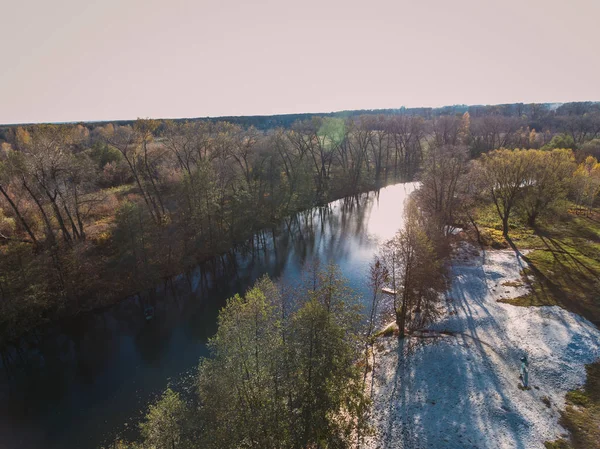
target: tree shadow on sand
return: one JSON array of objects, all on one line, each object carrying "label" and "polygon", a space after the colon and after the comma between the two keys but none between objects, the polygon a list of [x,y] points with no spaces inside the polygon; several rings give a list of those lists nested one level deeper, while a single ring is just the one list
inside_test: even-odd
[{"label": "tree shadow on sand", "polygon": [[[484,298],[488,291],[488,277],[481,266],[475,266],[455,275],[451,293],[452,299],[448,306],[449,315],[439,326],[449,329],[452,336],[425,340],[409,338],[399,342],[395,356],[397,360],[394,374],[387,391],[389,403],[382,438],[384,448],[430,448],[457,448],[500,447],[499,439],[517,449],[525,449],[526,445],[521,437],[523,429],[531,425],[528,419],[519,412],[512,399],[505,394],[507,379],[502,379],[494,368],[498,358],[516,369],[514,383],[518,383],[518,351],[498,351],[494,349],[495,340],[505,332],[485,305]],[[457,320],[464,321],[460,326]]]},{"label": "tree shadow on sand", "polygon": [[584,317],[600,328],[600,308],[598,302],[593,300],[597,295],[597,290],[600,283],[600,273],[566,248],[568,244],[553,238],[540,231],[538,235],[545,247],[543,251],[551,254],[553,263],[552,278],[547,275],[548,269],[527,255],[523,254],[510,238],[505,238],[515,253],[521,266],[521,271],[526,283],[530,286],[531,294],[534,300],[531,305],[557,305]]}]

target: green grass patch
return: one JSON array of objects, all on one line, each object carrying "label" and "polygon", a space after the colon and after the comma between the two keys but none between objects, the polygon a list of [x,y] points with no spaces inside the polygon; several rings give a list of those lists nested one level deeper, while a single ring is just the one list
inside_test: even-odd
[{"label": "green grass patch", "polygon": [[[505,249],[510,247],[509,243],[505,238],[502,232],[502,224],[494,205],[490,204],[479,209],[476,214],[476,221],[480,229],[481,235],[484,245],[497,249]],[[509,221],[509,235],[514,244],[521,247],[533,248],[537,247],[540,243],[536,236],[535,230],[527,226],[524,220],[519,216],[515,214]]]},{"label": "green grass patch", "polygon": [[514,281],[507,281],[500,284],[503,286],[511,287],[515,287],[515,288],[523,286],[523,284],[522,282]]},{"label": "green grass patch", "polygon": [[530,265],[523,273],[524,282],[531,286],[531,294],[502,301],[517,306],[533,306],[556,305],[580,314],[600,327],[600,211],[596,210],[591,216],[578,215],[572,210],[566,209],[540,219],[535,229],[527,227],[524,220],[517,215],[510,221],[509,243],[502,234],[501,222],[493,206],[487,206],[477,212],[478,223],[485,244],[494,248],[511,248],[511,243],[520,250],[530,250],[524,258]]},{"label": "green grass patch", "polygon": [[539,295],[532,294],[528,294],[515,298],[511,298],[507,299],[503,298],[498,300],[498,302],[504,303],[516,306],[525,307],[547,306],[550,305],[558,305],[551,302],[552,297],[543,297]]},{"label": "green grass patch", "polygon": [[113,194],[120,200],[124,198],[129,194],[135,193],[139,191],[138,187],[133,183],[128,184],[124,184],[114,187],[107,188],[102,190],[110,194]]},{"label": "green grass patch", "polygon": [[398,328],[395,322],[393,322],[387,326],[383,329],[376,333],[374,335],[375,338],[384,337],[390,337],[398,333]]},{"label": "green grass patch", "polygon": [[572,448],[567,441],[563,439],[561,439],[551,442],[545,442],[544,444],[546,449],[572,449]]},{"label": "green grass patch", "polygon": [[586,366],[587,376],[586,383],[582,389],[569,392],[566,396],[567,404],[565,410],[561,413],[560,424],[570,431],[571,437],[569,442],[563,439],[552,442],[545,443],[546,448],[555,449],[600,449],[600,361]]},{"label": "green grass patch", "polygon": [[573,390],[567,393],[566,397],[569,402],[574,405],[585,407],[589,406],[591,402],[585,391],[581,390]]},{"label": "green grass patch", "polygon": [[594,253],[600,250],[600,243],[578,242],[570,242],[565,239],[558,239],[550,236],[546,236],[542,238],[546,248],[533,250],[523,258],[531,265],[524,271],[524,275],[532,289],[531,293],[523,297],[507,301],[515,305],[531,306],[548,305],[556,305],[577,313],[588,319],[598,326],[600,325],[600,303],[599,299],[600,285],[600,258],[590,257]]}]

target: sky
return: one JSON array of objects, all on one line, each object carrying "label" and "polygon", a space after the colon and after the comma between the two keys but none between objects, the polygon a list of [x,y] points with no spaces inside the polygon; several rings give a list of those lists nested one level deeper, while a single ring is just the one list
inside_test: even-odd
[{"label": "sky", "polygon": [[140,117],[167,118],[270,114],[466,104],[488,104],[600,100],[600,36],[596,25],[600,14],[600,0],[294,0],[114,0],[92,1],[70,0],[0,0],[0,123],[56,122],[131,119]]}]

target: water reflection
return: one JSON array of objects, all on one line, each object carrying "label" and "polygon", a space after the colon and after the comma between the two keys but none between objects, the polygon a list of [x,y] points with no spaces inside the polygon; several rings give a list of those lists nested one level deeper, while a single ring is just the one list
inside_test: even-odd
[{"label": "water reflection", "polygon": [[[194,371],[200,357],[206,355],[206,341],[216,331],[216,315],[228,297],[244,291],[259,277],[266,273],[292,283],[298,279],[305,263],[315,261],[337,263],[353,288],[366,297],[366,271],[379,242],[392,236],[402,224],[404,199],[414,188],[415,184],[397,184],[371,193],[344,199],[288,217],[279,228],[261,232],[231,252],[215,258],[173,279],[166,280],[154,291],[127,299],[105,310],[82,315],[29,336],[3,355],[0,388],[0,437],[4,447],[63,449],[95,447],[119,433],[129,436],[135,435],[135,424],[151,399],[169,384],[183,383]],[[154,319],[146,321],[143,310],[146,304],[154,306]]]}]

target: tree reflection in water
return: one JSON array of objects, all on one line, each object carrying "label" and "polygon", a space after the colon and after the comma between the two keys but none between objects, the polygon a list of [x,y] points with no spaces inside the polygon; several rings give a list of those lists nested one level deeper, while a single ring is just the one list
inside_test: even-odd
[{"label": "tree reflection in water", "polygon": [[[147,404],[169,384],[182,385],[193,374],[200,357],[205,356],[207,339],[216,331],[216,316],[227,298],[245,290],[264,273],[293,285],[306,265],[316,261],[337,263],[356,291],[368,300],[367,271],[378,243],[390,238],[402,224],[403,201],[415,187],[414,183],[387,186],[379,191],[346,198],[290,216],[277,227],[260,232],[247,242],[172,279],[157,280],[157,288],[126,299],[112,307],[85,314],[40,330],[16,343],[3,354],[0,388],[0,437],[6,447],[64,449],[98,446],[118,433],[132,438],[137,432],[136,422],[146,409]],[[154,317],[148,322],[143,314],[146,304],[154,307]]]}]

